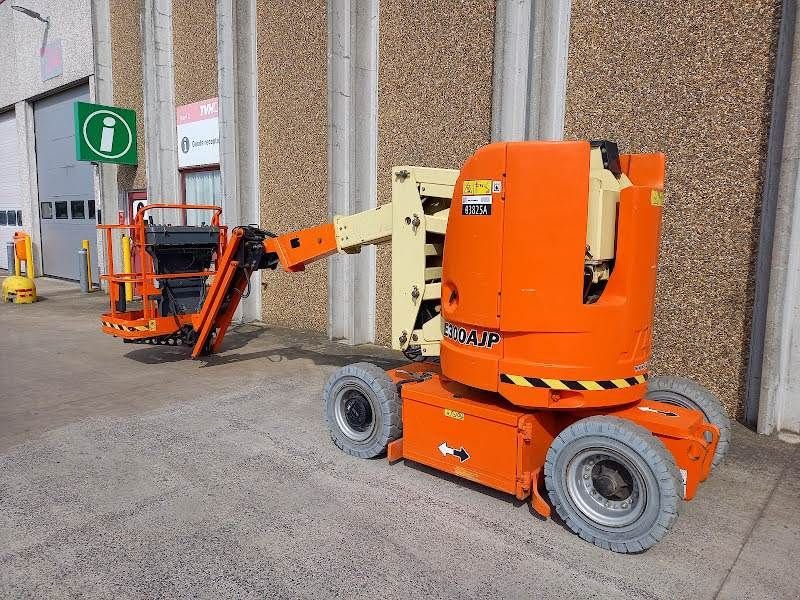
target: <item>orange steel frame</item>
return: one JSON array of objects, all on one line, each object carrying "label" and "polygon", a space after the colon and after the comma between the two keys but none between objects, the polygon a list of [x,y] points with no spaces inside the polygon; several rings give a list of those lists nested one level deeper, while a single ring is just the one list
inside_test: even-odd
[{"label": "orange steel frame", "polygon": [[[102,315],[101,322],[103,332],[127,339],[140,339],[174,334],[184,325],[196,325],[198,314],[189,314],[173,316],[158,316],[154,296],[159,296],[161,291],[155,283],[159,280],[194,277],[209,277],[215,275],[216,270],[158,275],[154,272],[152,259],[145,249],[145,213],[155,209],[212,211],[211,225],[219,227],[220,232],[217,256],[222,256],[227,246],[227,227],[220,225],[221,208],[213,205],[152,204],[139,209],[131,224],[110,224],[96,226],[104,233],[106,252],[106,273],[99,278],[107,283],[111,311]],[[125,273],[114,271],[114,231],[128,232],[132,243],[132,252],[136,254],[140,271],[136,273]],[[120,297],[124,297],[124,283],[132,283],[141,296],[141,308],[123,311],[117,310]]]},{"label": "orange steel frame", "polygon": [[[151,204],[138,211],[132,224],[98,225],[104,234],[107,251],[107,271],[100,279],[108,283],[110,311],[101,316],[102,332],[126,339],[133,340],[172,335],[186,325],[191,326],[198,334],[191,356],[195,358],[207,351],[216,352],[221,345],[251,274],[243,270],[235,259],[243,236],[242,228],[234,228],[228,239],[226,227],[220,224],[221,208],[211,205]],[[159,275],[154,272],[152,259],[145,249],[146,213],[155,209],[213,211],[211,224],[221,229],[214,270]],[[325,224],[316,227],[264,240],[265,251],[278,255],[281,266],[288,272],[302,271],[307,263],[329,256],[337,251],[335,232],[333,224]],[[155,283],[159,280],[213,276],[201,312],[172,316],[158,316],[154,298],[162,293]],[[140,269],[138,273],[122,273],[114,270],[113,231],[129,231]],[[123,311],[116,309],[126,283],[133,283],[141,296],[141,308]]]},{"label": "orange steel frame", "polygon": [[320,225],[271,238],[265,241],[265,248],[267,252],[273,252],[277,254],[281,267],[288,272],[296,272],[303,271],[306,264],[328,257],[337,252],[337,247],[335,229],[333,224],[327,223]]},{"label": "orange steel frame", "polygon": [[[219,349],[240,301],[242,291],[246,286],[251,274],[241,269],[239,263],[233,259],[239,247],[243,233],[242,228],[234,228],[230,241],[220,259],[217,270],[221,275],[215,278],[209,289],[206,300],[194,324],[198,336],[192,351],[192,357],[196,358],[202,354],[211,335],[215,334],[210,350],[212,354]],[[331,223],[267,239],[263,243],[266,252],[277,254],[280,264],[287,272],[296,272],[304,270],[306,264],[334,254],[337,250],[335,230]],[[233,292],[224,311],[223,302],[229,291]]]}]

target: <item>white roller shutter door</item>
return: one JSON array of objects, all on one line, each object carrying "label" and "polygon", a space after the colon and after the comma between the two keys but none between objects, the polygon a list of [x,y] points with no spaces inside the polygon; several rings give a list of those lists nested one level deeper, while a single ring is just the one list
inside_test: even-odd
[{"label": "white roller shutter door", "polygon": [[11,240],[14,231],[22,229],[18,221],[21,217],[22,202],[19,178],[19,155],[17,143],[15,112],[11,110],[0,114],[0,268],[8,269],[6,247],[6,242]]}]

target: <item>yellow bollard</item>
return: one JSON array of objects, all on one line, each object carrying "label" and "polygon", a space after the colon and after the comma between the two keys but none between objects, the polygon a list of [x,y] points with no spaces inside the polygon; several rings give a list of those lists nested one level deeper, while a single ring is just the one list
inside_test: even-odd
[{"label": "yellow bollard", "polygon": [[37,298],[34,280],[26,276],[13,275],[5,278],[0,287],[0,301],[21,304],[27,304],[36,302]]},{"label": "yellow bollard", "polygon": [[[126,235],[122,234],[122,249],[123,273],[128,274],[132,273],[131,247],[130,238]],[[124,285],[125,291],[125,299],[129,302],[133,300],[133,284],[127,281]]]},{"label": "yellow bollard", "polygon": [[92,275],[91,250],[89,240],[82,240],[82,248],[87,251],[87,271],[88,291],[91,292],[93,291]]},{"label": "yellow bollard", "polygon": [[[14,234],[14,275],[5,278],[2,284],[0,292],[0,301],[21,304],[33,303],[37,300],[35,284],[33,280],[34,274],[32,246],[30,236],[23,232],[17,230]],[[25,264],[25,276],[22,275],[22,264],[23,260]]]}]

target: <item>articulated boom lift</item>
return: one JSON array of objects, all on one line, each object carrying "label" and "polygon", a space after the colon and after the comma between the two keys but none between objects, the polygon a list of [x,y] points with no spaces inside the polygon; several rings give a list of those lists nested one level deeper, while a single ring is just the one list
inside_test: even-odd
[{"label": "articulated boom lift", "polygon": [[[135,274],[115,273],[109,257],[107,280],[112,309],[102,317],[103,331],[129,341],[191,344],[193,357],[218,351],[254,270],[279,267],[291,273],[336,252],[355,253],[367,244],[392,243],[392,345],[414,362],[386,372],[367,362],[345,366],[332,376],[323,392],[327,420],[334,443],[348,454],[366,458],[387,453],[391,461],[407,458],[526,499],[544,517],[555,507],[567,526],[586,540],[618,552],[638,552],[660,541],[675,520],[682,500],[691,498],[726,452],[731,428],[721,403],[699,384],[677,377],[648,377],[663,190],[664,155],[620,155],[612,142],[523,142],[493,144],[478,150],[459,171],[407,166],[392,169],[392,203],[326,224],[278,236],[251,226],[237,227],[228,234],[214,206],[152,205],[140,210],[132,225],[103,226],[109,248],[115,229],[130,229],[140,270]],[[146,212],[156,209],[213,211],[209,226],[156,225]],[[142,306],[130,310],[125,299],[125,287],[136,286]],[[544,483],[550,503],[540,493]]]},{"label": "articulated boom lift", "polygon": [[[114,273],[112,252],[108,253],[107,275],[102,278],[108,282],[112,310],[101,317],[103,331],[133,343],[190,343],[193,357],[218,351],[253,270],[281,267],[288,272],[304,271],[305,265],[337,253],[358,253],[363,245],[392,243],[392,316],[393,348],[404,351],[409,357],[438,356],[442,329],[439,313],[443,248],[449,208],[459,170],[418,167],[399,167],[393,170],[392,202],[355,215],[335,217],[334,222],[278,236],[251,226],[235,227],[229,236],[219,221],[220,209],[214,206],[155,204],[144,207],[135,217],[133,225],[100,225],[106,234],[106,245],[111,248],[114,230],[130,230],[136,256],[143,270],[137,274]],[[197,226],[156,225],[146,217],[153,210],[213,212],[210,224]],[[142,308],[129,311],[125,296],[125,284],[141,286]],[[213,275],[212,284],[205,283]]]}]

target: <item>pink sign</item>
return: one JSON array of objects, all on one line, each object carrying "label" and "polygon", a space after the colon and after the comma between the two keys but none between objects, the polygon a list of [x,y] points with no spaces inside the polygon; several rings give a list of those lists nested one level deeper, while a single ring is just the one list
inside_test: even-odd
[{"label": "pink sign", "polygon": [[200,101],[188,105],[178,106],[176,110],[177,118],[177,125],[182,125],[207,119],[218,118],[219,107],[218,102],[218,97]]},{"label": "pink sign", "polygon": [[39,51],[41,68],[41,77],[43,81],[62,75],[63,71],[63,60],[61,40],[57,39],[52,41]]}]

